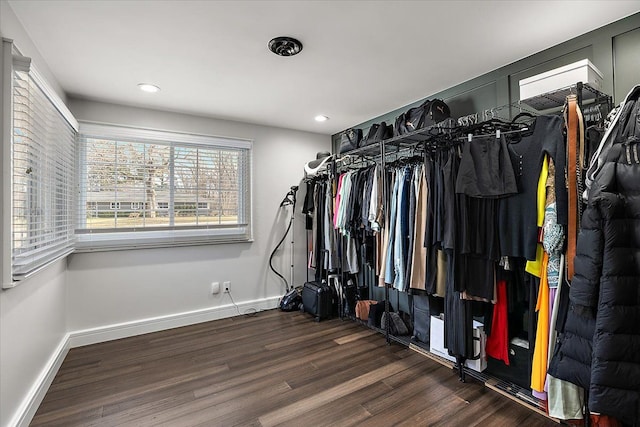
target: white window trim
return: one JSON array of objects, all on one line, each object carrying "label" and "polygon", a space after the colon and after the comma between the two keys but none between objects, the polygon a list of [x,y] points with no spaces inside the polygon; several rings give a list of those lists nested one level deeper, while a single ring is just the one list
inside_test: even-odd
[{"label": "white window trim", "polygon": [[168,143],[173,142],[184,144],[203,145],[207,145],[212,147],[229,148],[252,149],[254,140],[224,137],[191,133],[183,133],[156,129],[140,128],[95,122],[90,122],[80,121],[80,133],[84,136],[98,138],[125,139],[133,141],[140,140],[151,140],[160,141]]},{"label": "white window trim", "polygon": [[[189,229],[180,229],[177,237],[170,228],[162,230],[148,230],[143,233],[119,232],[104,232],[76,233],[76,243],[75,252],[90,252],[185,246],[236,243],[253,243],[253,225],[254,221],[253,206],[253,140],[189,133],[185,133],[155,129],[131,127],[104,123],[79,121],[79,136],[100,139],[123,139],[129,141],[147,142],[152,141],[171,143],[178,143],[182,145],[207,146],[213,148],[233,148],[249,150],[249,160],[248,164],[249,182],[246,186],[249,190],[249,220],[247,224],[213,226],[209,228]],[[79,204],[83,200],[84,189],[80,188]],[[239,202],[243,210],[244,199],[240,198]]]},{"label": "white window trim", "polygon": [[13,85],[12,77],[13,63],[13,44],[11,40],[2,38],[2,77],[0,94],[2,101],[0,109],[2,131],[1,146],[2,153],[0,171],[3,177],[3,184],[0,188],[2,199],[1,215],[2,221],[0,232],[1,254],[2,288],[10,288],[16,285],[12,278],[12,235],[11,228],[13,207],[12,202],[12,187],[11,172],[12,168],[11,157],[11,145],[13,130],[13,109],[12,105]]},{"label": "white window trim", "polygon": [[20,50],[11,39],[2,38],[0,50],[2,57],[0,75],[0,95],[0,138],[2,159],[0,163],[0,172],[3,177],[3,185],[0,191],[0,200],[2,204],[0,219],[0,259],[1,281],[3,289],[15,287],[21,281],[31,277],[42,270],[73,252],[73,248],[65,248],[53,258],[29,272],[14,278],[12,260],[12,238],[13,201],[12,194],[13,190],[12,167],[13,123],[13,70],[28,72],[30,77],[52,104],[75,131],[78,131],[79,124],[58,94],[49,84],[29,58],[22,55]]}]

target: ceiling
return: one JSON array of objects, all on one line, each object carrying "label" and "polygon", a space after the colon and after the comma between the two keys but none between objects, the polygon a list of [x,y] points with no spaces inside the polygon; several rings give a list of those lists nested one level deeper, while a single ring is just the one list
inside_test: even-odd
[{"label": "ceiling", "polygon": [[[640,10],[640,1],[328,1],[101,1],[12,0],[8,1],[60,84],[69,96],[329,134],[338,132],[602,26]],[[269,39],[283,35],[296,37],[305,45],[301,53],[293,57],[278,57],[267,49]],[[147,81],[162,87],[160,93],[150,94],[139,91],[136,84]],[[320,113],[331,118],[319,124],[313,118]]]}]

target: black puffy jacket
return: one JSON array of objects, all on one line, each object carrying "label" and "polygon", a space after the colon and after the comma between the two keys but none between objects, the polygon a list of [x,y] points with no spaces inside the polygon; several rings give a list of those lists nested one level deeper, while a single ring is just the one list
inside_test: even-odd
[{"label": "black puffy jacket", "polygon": [[571,382],[589,390],[589,411],[612,416],[628,425],[640,425],[640,111],[640,102],[631,100],[634,104],[627,104],[628,115],[620,123],[616,140],[608,152],[605,161],[590,189],[588,206],[583,215],[575,259],[575,273],[569,294],[570,306],[564,331],[550,365],[549,373],[555,377]]}]

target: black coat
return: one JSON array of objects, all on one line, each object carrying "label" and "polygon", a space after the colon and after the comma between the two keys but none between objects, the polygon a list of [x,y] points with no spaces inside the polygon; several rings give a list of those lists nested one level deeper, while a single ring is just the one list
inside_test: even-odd
[{"label": "black coat", "polygon": [[632,124],[639,124],[640,116],[637,106],[628,123],[633,127],[609,151],[604,165],[591,186],[588,205],[583,215],[575,259],[575,273],[569,294],[570,306],[564,331],[548,372],[555,377],[571,382],[589,390],[589,411],[612,416],[626,424],[637,425],[640,421],[640,138],[640,127]]}]

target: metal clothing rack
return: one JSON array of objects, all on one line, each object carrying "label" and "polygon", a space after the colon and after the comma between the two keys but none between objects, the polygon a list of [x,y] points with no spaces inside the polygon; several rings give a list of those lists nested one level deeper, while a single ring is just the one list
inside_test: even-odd
[{"label": "metal clothing rack", "polygon": [[[567,95],[574,93],[578,99],[578,105],[582,108],[586,103],[591,104],[601,103],[607,105],[609,110],[613,107],[612,97],[601,92],[589,85],[579,82],[574,85],[528,99],[465,116],[460,120],[448,119],[436,125],[419,129],[409,133],[373,143],[350,151],[348,155],[359,155],[375,161],[384,171],[388,163],[387,160],[389,155],[401,156],[419,149],[444,148],[430,142],[445,138],[451,141],[461,141],[468,140],[465,130],[468,126],[492,119],[507,119],[501,116],[501,112],[508,111],[508,120],[516,113],[524,112],[537,116],[542,111],[563,107]],[[422,345],[405,337],[391,335],[389,328],[390,322],[386,321],[386,329],[373,328],[384,335],[388,344],[394,342],[408,347],[450,368],[459,370],[461,380],[466,375],[479,381],[489,388],[506,396],[543,415],[547,416],[544,402],[532,396],[530,390],[481,372],[477,372],[462,365],[457,365],[432,353]],[[385,312],[389,313],[391,285],[384,284]],[[390,190],[386,178],[383,182],[383,200],[388,200]],[[521,132],[527,129],[504,130],[502,134]]]},{"label": "metal clothing rack", "polygon": [[[387,160],[389,155],[400,155],[428,148],[430,140],[447,139],[457,145],[467,139],[465,126],[459,126],[456,120],[450,118],[436,125],[419,129],[413,132],[383,140],[349,151],[349,155],[361,156],[375,160],[384,172],[388,163]],[[484,373],[474,371],[462,364],[457,365],[432,353],[420,343],[416,342],[405,336],[396,336],[390,333],[390,321],[387,321],[384,329],[378,328],[373,329],[383,334],[388,344],[395,343],[404,345],[417,352],[459,372],[461,380],[466,376],[476,379],[488,387],[543,415],[548,416],[544,411],[544,403],[532,396],[530,391],[508,382]],[[493,118],[497,118],[495,111],[509,108],[510,115],[513,109],[519,112],[525,111],[534,115],[538,115],[520,104],[510,104],[493,110]],[[392,285],[384,284],[385,313],[390,313],[390,294]],[[386,178],[382,187],[384,201],[388,200],[390,190]],[[344,261],[344,246],[341,239],[341,261]],[[449,148],[453,145],[445,146],[436,146],[434,148]],[[520,130],[505,133],[523,132]],[[383,208],[386,212],[386,207],[383,203]],[[339,305],[343,306],[342,299]]]}]

